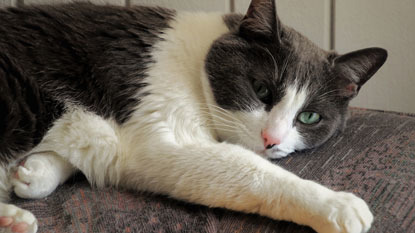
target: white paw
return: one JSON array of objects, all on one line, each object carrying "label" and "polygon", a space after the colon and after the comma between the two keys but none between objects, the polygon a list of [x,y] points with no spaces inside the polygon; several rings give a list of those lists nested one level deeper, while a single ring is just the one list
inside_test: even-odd
[{"label": "white paw", "polygon": [[14,191],[16,195],[22,198],[37,199],[42,198],[47,196],[54,191],[60,182],[60,177],[56,168],[51,160],[49,155],[45,154],[35,154],[28,157],[27,160],[22,163],[18,166],[16,168],[11,176],[11,182],[14,187]]},{"label": "white paw", "polygon": [[37,221],[33,214],[26,210],[24,210],[13,205],[3,204],[5,203],[0,203],[0,233],[33,233],[37,232]]},{"label": "white paw", "polygon": [[328,224],[324,224],[321,226],[315,228],[320,233],[363,233],[368,231],[373,221],[373,216],[366,202],[359,198],[353,194],[344,192],[336,192],[332,198],[330,198],[328,202],[326,202],[324,214]]}]

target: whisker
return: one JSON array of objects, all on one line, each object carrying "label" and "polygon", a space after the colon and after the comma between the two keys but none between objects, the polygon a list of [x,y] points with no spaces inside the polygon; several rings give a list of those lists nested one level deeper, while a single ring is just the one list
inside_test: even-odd
[{"label": "whisker", "polygon": [[222,114],[225,116],[227,116],[231,118],[231,119],[239,122],[242,123],[239,119],[233,116],[229,111],[214,105],[209,104],[210,107],[213,107],[213,109],[211,108],[207,108],[208,110],[212,110]]},{"label": "whisker", "polygon": [[[218,116],[214,114],[212,114],[213,116],[218,118],[218,120],[222,120],[226,122],[224,122],[222,122],[222,125],[226,125],[226,126],[230,127],[235,130],[236,129],[238,130],[237,133],[243,133],[246,135],[247,135],[253,139],[254,139],[251,135],[251,134],[247,127],[238,119],[236,120],[238,121],[231,121],[222,117]],[[231,125],[226,124],[226,123],[227,122],[231,124]],[[215,129],[217,129],[218,128],[214,125]],[[212,124],[218,124],[217,122],[216,122]],[[205,112],[204,112],[206,114],[210,114]]]}]

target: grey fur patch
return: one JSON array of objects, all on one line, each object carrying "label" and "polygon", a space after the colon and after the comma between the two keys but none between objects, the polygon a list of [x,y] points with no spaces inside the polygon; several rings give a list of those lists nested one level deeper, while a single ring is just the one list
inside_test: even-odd
[{"label": "grey fur patch", "polygon": [[58,118],[69,104],[79,105],[105,118],[113,117],[120,125],[126,121],[140,101],[137,94],[145,84],[147,66],[154,62],[150,54],[155,43],[160,40],[160,35],[169,25],[169,21],[174,18],[176,12],[163,8],[137,7],[96,6],[85,2],[52,6],[30,6],[0,10],[0,89],[0,161],[6,161],[18,153],[28,151],[40,141],[54,120]]}]

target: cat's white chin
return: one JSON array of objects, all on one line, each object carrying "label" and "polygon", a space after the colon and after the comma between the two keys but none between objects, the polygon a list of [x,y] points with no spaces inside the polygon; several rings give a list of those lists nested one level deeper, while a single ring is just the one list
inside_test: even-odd
[{"label": "cat's white chin", "polygon": [[265,153],[266,157],[270,159],[279,159],[283,158],[287,156],[291,153],[295,151],[285,151],[277,149],[275,150],[266,150]]}]

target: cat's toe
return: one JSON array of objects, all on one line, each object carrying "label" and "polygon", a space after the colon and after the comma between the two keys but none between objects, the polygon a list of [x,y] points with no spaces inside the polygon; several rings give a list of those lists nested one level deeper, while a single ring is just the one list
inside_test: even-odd
[{"label": "cat's toe", "polygon": [[373,221],[373,216],[366,202],[354,195],[350,193],[342,192],[337,192],[333,198],[327,203],[327,210],[328,210],[326,214],[329,224],[326,225],[323,230],[319,231],[325,233],[325,232],[330,233],[334,232],[341,233],[364,233],[368,231]]},{"label": "cat's toe", "polygon": [[29,226],[27,223],[23,222],[19,222],[19,223],[14,224],[10,227],[12,232],[17,233],[27,233]]},{"label": "cat's toe", "polygon": [[33,233],[37,232],[37,223],[36,219],[33,214],[26,210],[24,210],[13,205],[11,205],[0,203],[0,233]]},{"label": "cat's toe", "polygon": [[28,223],[24,222],[15,222],[13,218],[11,217],[0,217],[0,233],[12,232],[13,233],[28,233],[30,227]]},{"label": "cat's toe", "polygon": [[347,206],[347,210],[344,216],[344,223],[345,229],[351,229],[345,232],[367,232],[370,228],[374,218],[368,206],[365,201],[350,193],[342,192],[338,194],[341,195],[344,201],[342,205]]},{"label": "cat's toe", "polygon": [[11,178],[12,183],[14,187],[14,191],[16,195],[22,198],[36,199],[45,197],[54,191],[59,184],[59,179],[56,177],[53,165],[50,162],[47,158],[41,156],[33,155],[29,157],[25,162],[20,164],[15,170],[15,174]]},{"label": "cat's toe", "polygon": [[0,228],[3,227],[3,228],[5,227],[9,227],[13,222],[14,221],[13,218],[9,217],[2,216],[1,218],[0,216]]}]

